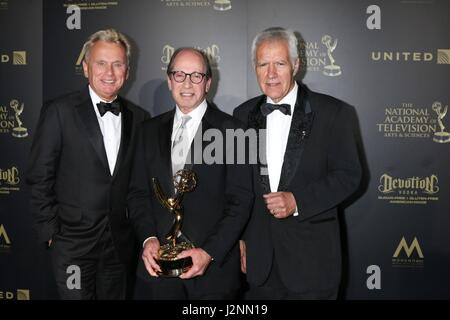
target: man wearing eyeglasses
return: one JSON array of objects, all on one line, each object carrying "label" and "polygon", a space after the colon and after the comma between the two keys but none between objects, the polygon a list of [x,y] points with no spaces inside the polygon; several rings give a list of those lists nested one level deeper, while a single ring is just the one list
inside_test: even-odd
[{"label": "man wearing eyeglasses", "polygon": [[[231,299],[235,297],[240,285],[240,268],[238,239],[248,219],[253,196],[251,185],[251,168],[247,165],[225,162],[227,149],[226,130],[240,128],[238,120],[221,111],[206,100],[206,96],[211,85],[212,75],[210,64],[207,57],[202,51],[191,48],[181,48],[175,51],[168,66],[167,75],[168,86],[176,105],[174,109],[144,123],[136,151],[129,193],[129,204],[130,212],[144,244],[142,259],[138,267],[138,275],[143,281],[137,291],[145,291],[146,296],[155,299]],[[174,190],[173,175],[182,168],[192,170],[197,175],[197,183],[193,192],[185,193],[182,203],[184,210],[184,219],[181,231],[194,244],[195,248],[183,251],[177,258],[191,257],[193,264],[191,268],[176,278],[166,278],[158,275],[162,271],[156,260],[160,246],[173,221],[174,217],[158,202],[151,185],[153,176],[157,178],[165,194],[173,196]],[[211,163],[203,161],[193,163],[188,155],[196,154],[197,140],[200,136],[200,155],[211,146],[211,141],[207,138],[208,132],[221,132],[223,145],[216,152],[222,152],[222,157],[219,161]]]},{"label": "man wearing eyeglasses", "polygon": [[125,299],[127,291],[132,292],[130,280],[134,275],[137,253],[133,228],[129,221],[126,205],[126,197],[138,123],[151,116],[144,110],[118,95],[128,76],[131,52],[129,42],[123,34],[113,29],[106,29],[92,34],[83,46],[84,57],[83,70],[89,84],[82,89],[51,101],[42,108],[32,147],[27,181],[31,188],[31,201],[40,240],[46,243],[51,254],[54,273],[59,294],[62,299]]}]

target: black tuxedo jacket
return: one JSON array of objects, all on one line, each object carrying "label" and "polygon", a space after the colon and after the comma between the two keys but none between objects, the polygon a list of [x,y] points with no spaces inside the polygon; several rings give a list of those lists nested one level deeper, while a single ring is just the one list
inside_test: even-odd
[{"label": "black tuxedo jacket", "polygon": [[86,256],[95,245],[106,228],[111,228],[114,244],[121,260],[128,266],[132,255],[132,248],[135,243],[132,226],[129,222],[126,204],[126,197],[129,180],[131,162],[135,144],[136,130],[139,123],[150,116],[146,111],[119,97],[122,108],[122,127],[120,147],[113,175],[111,177],[102,135],[89,93],[87,85],[84,89],[64,96],[47,103],[42,109],[31,150],[27,181],[31,188],[31,198],[32,210],[36,218],[39,237],[42,242],[52,239],[52,246],[68,256],[77,257]]},{"label": "black tuxedo jacket", "polygon": [[[278,191],[288,191],[293,193],[297,203],[299,215],[281,219],[274,218],[267,210],[262,195],[270,192],[269,177],[260,174],[261,164],[254,166],[254,174],[255,200],[251,217],[243,237],[247,246],[247,280],[254,285],[262,285],[268,277],[273,261],[277,265],[282,282],[288,289],[298,292],[325,292],[336,289],[339,285],[341,270],[341,250],[337,206],[353,193],[360,184],[361,168],[355,140],[357,120],[354,110],[343,102],[329,96],[310,91],[305,85],[300,84],[287,143]],[[259,96],[244,103],[234,110],[234,116],[241,120],[250,128],[261,129],[266,128],[266,118],[260,113],[260,105],[266,101],[266,96]]]},{"label": "black tuxedo jacket", "polygon": [[[247,165],[212,163],[214,164],[198,163],[199,156],[193,149],[196,142],[194,138],[190,152],[197,160],[193,165],[184,166],[194,171],[197,177],[197,187],[191,192],[185,193],[183,198],[184,216],[182,231],[196,246],[205,250],[213,259],[204,275],[187,281],[194,281],[199,294],[230,292],[240,286],[240,273],[238,241],[249,217],[253,200],[251,167]],[[130,188],[129,202],[130,214],[142,241],[151,236],[157,236],[162,243],[173,222],[173,216],[160,204],[155,196],[151,181],[153,177],[157,178],[166,196],[171,196],[173,192],[171,161],[171,138],[175,109],[143,123],[142,130],[136,151]],[[196,137],[211,129],[225,138],[225,130],[242,126],[237,120],[214,107],[209,103]],[[149,281],[160,281],[150,276],[140,260],[138,275]],[[200,146],[202,153],[215,142],[205,141]],[[229,148],[223,152],[230,152]]]}]

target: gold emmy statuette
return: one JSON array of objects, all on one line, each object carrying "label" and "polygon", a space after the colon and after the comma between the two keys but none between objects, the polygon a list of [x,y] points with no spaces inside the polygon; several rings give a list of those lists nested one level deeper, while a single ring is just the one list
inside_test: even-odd
[{"label": "gold emmy statuette", "polygon": [[184,214],[183,208],[181,204],[184,193],[190,192],[196,187],[197,181],[196,175],[193,171],[184,169],[176,172],[173,180],[176,192],[174,198],[167,198],[162,190],[157,178],[152,178],[153,188],[156,196],[161,205],[167,209],[174,217],[172,227],[166,235],[165,240],[162,244],[159,251],[159,257],[156,259],[161,269],[160,276],[171,277],[176,277],[189,269],[192,265],[192,259],[189,257],[181,259],[176,259],[177,255],[186,249],[190,249],[196,247],[181,231]]},{"label": "gold emmy statuette", "polygon": [[337,45],[337,39],[335,39],[333,45],[331,36],[327,35],[324,35],[321,40],[323,44],[327,47],[327,54],[330,61],[329,65],[324,66],[323,74],[324,74],[328,76],[338,76],[342,73],[341,70],[340,66],[339,66],[335,64],[335,60],[331,54],[335,49]]},{"label": "gold emmy statuette", "polygon": [[445,125],[444,125],[442,120],[443,120],[447,113],[448,106],[442,107],[442,103],[435,101],[432,106],[433,111],[435,111],[438,117],[438,124],[440,128],[440,131],[434,133],[433,141],[437,142],[438,143],[446,143],[450,142],[450,133],[445,131]]},{"label": "gold emmy statuette", "polygon": [[15,116],[16,122],[18,126],[13,128],[12,133],[13,137],[23,138],[28,136],[27,128],[23,127],[23,123],[20,119],[19,117],[23,111],[24,107],[24,103],[22,103],[19,107],[19,101],[14,99],[10,101],[10,106],[15,112]]}]

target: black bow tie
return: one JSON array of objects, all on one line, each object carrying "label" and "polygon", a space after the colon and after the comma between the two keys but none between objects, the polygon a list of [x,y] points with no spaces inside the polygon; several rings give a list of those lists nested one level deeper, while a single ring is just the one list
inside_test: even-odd
[{"label": "black bow tie", "polygon": [[289,104],[279,104],[265,103],[261,105],[261,111],[264,116],[266,116],[268,115],[275,110],[279,110],[281,112],[286,115],[291,115],[291,109]]},{"label": "black bow tie", "polygon": [[119,115],[121,111],[121,107],[119,101],[117,100],[112,101],[114,102],[108,103],[103,102],[97,103],[97,105],[98,109],[101,116],[102,117],[103,117],[105,113],[109,111],[110,112],[117,116]]}]

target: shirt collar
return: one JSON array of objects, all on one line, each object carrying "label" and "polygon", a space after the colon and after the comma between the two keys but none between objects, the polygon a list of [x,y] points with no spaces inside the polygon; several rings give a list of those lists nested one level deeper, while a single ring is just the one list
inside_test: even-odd
[{"label": "shirt collar", "polygon": [[176,106],[176,110],[175,114],[174,123],[178,124],[181,120],[182,116],[187,115],[191,116],[191,120],[187,123],[187,126],[189,126],[193,123],[197,123],[200,122],[203,117],[205,113],[207,108],[207,103],[205,98],[196,108],[187,114],[182,113],[178,106]]},{"label": "shirt collar", "polygon": [[271,98],[267,96],[266,102],[267,101],[268,103],[279,104],[289,104],[291,107],[291,115],[292,115],[294,110],[295,104],[297,99],[298,89],[299,88],[297,82],[294,82],[294,86],[288,94],[281,100],[277,103],[274,103],[272,99]]},{"label": "shirt collar", "polygon": [[110,101],[106,101],[98,96],[95,91],[94,91],[90,85],[87,87],[89,88],[89,92],[95,111],[97,115],[101,115],[100,114],[98,110],[97,105],[100,102],[109,102],[113,101],[118,97],[116,96]]}]

